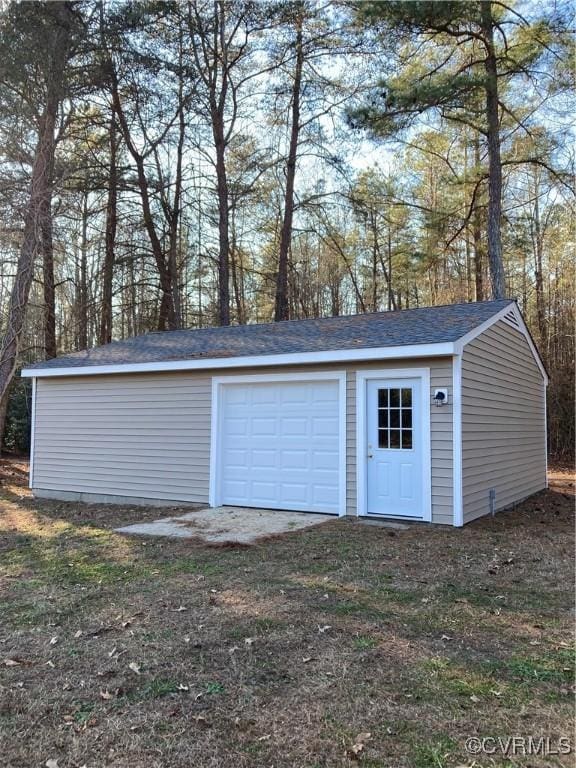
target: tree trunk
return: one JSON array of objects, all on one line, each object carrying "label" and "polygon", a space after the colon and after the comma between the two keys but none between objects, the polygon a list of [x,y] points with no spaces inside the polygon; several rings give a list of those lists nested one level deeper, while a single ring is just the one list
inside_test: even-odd
[{"label": "tree trunk", "polygon": [[214,113],[212,118],[216,157],[217,194],[218,204],[219,255],[218,260],[218,318],[220,327],[230,325],[230,288],[229,284],[230,274],[229,210],[228,186],[225,157],[225,151],[226,147],[224,135],[223,117],[218,113]]},{"label": "tree trunk", "polygon": [[6,423],[8,403],[8,397],[5,397],[0,400],[0,457],[1,457],[3,446],[4,435],[6,427]]},{"label": "tree trunk", "polygon": [[543,243],[539,199],[539,188],[538,179],[536,175],[534,193],[533,240],[534,245],[535,273],[535,287],[536,309],[540,346],[540,350],[545,360],[548,360],[548,345],[546,315],[546,307],[544,291],[543,262]]},{"label": "tree trunk", "polygon": [[169,221],[169,236],[168,267],[171,281],[174,310],[174,324],[176,328],[182,328],[183,323],[178,258],[179,231],[182,187],[182,177],[183,155],[186,125],[184,111],[184,106],[182,102],[182,89],[180,87],[179,135],[177,149],[177,157],[174,187],[174,194]]},{"label": "tree trunk", "polygon": [[389,223],[387,233],[387,273],[386,277],[387,281],[387,307],[388,311],[395,310],[397,309],[397,305],[395,299],[392,284],[392,248],[391,227]]},{"label": "tree trunk", "polygon": [[476,301],[484,301],[484,288],[483,279],[484,259],[482,237],[481,216],[478,207],[475,207],[473,215],[473,231],[474,253],[474,265],[475,295]]},{"label": "tree trunk", "polygon": [[84,191],[82,201],[81,237],[80,248],[79,281],[77,286],[78,350],[84,350],[88,348],[88,317],[87,319],[88,305],[87,266],[88,242],[87,243],[88,220],[88,193]]},{"label": "tree trunk", "polygon": [[490,0],[482,0],[480,4],[482,29],[484,36],[486,51],[486,57],[484,62],[486,77],[485,83],[488,157],[489,165],[487,232],[488,254],[492,286],[492,298],[497,299],[505,298],[506,292],[505,276],[502,255],[501,230],[502,204],[502,171],[500,147],[499,110],[497,64],[494,42],[494,31],[491,4]]},{"label": "tree trunk", "polygon": [[114,111],[112,111],[109,129],[109,143],[110,157],[108,177],[108,190],[106,210],[105,241],[105,250],[102,274],[102,302],[99,335],[99,344],[106,344],[112,342],[113,325],[112,292],[115,257],[115,244],[117,224],[117,197],[118,181],[117,154],[118,148],[116,118]]},{"label": "tree trunk", "polygon": [[281,230],[276,287],[275,310],[275,321],[289,320],[288,273],[288,259],[292,235],[292,228],[294,208],[294,186],[300,126],[300,108],[302,73],[304,60],[303,39],[303,24],[302,11],[299,10],[296,17],[296,34],[295,43],[296,57],[292,95],[291,132],[286,171],[286,183],[284,205],[284,216]]},{"label": "tree trunk", "polygon": [[62,83],[70,46],[72,11],[67,2],[52,2],[51,8],[56,20],[54,35],[53,58],[47,70],[49,76],[46,102],[39,126],[39,136],[33,163],[28,204],[24,219],[24,232],[8,309],[7,328],[0,347],[0,403],[5,400],[8,388],[15,371],[28,300],[34,272],[35,261],[40,246],[42,209],[51,198],[51,177],[55,148],[55,130],[61,96]]},{"label": "tree trunk", "polygon": [[[484,265],[485,261],[484,250],[482,239],[482,219],[480,205],[476,201],[472,215],[472,234],[474,246],[474,267],[475,301],[484,301]],[[480,139],[478,133],[474,132],[473,140],[474,160],[474,176],[478,176],[480,172]]]},{"label": "tree trunk", "polygon": [[47,360],[57,356],[56,337],[55,290],[53,240],[52,217],[51,203],[52,199],[53,173],[50,169],[49,192],[42,204],[41,209],[40,233],[42,245],[43,277],[44,321],[44,355]]}]

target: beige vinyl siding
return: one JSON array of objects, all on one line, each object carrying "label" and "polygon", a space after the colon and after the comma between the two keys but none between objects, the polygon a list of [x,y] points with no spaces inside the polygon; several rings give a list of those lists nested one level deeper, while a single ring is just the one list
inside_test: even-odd
[{"label": "beige vinyl siding", "polygon": [[[40,490],[207,503],[209,488],[211,397],[211,375],[224,376],[223,371],[123,374],[37,379],[33,489]],[[431,394],[432,513],[434,522],[452,524],[452,366],[450,357],[347,365],[297,366],[233,370],[230,376],[344,370],[347,374],[346,424],[347,428],[347,513],[356,515],[356,369],[383,370],[416,367],[431,367],[431,389],[440,387],[449,389],[449,404],[440,408],[433,407]]]},{"label": "beige vinyl siding", "polygon": [[471,342],[464,349],[462,363],[462,446],[464,523],[489,513],[489,489],[496,489],[496,509],[502,509],[546,487],[545,383],[526,338],[522,332],[500,320]]},{"label": "beige vinyl siding", "polygon": [[207,503],[209,478],[211,378],[204,374],[164,373],[152,374],[54,378],[39,379],[37,383],[33,487],[39,489],[125,496],[137,498]]}]

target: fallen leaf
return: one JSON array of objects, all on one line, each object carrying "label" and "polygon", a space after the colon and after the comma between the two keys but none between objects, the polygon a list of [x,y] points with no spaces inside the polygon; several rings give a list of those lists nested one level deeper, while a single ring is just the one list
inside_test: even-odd
[{"label": "fallen leaf", "polygon": [[471,695],[470,698],[471,701],[475,703],[479,703],[480,702],[480,698],[479,697],[475,695]]},{"label": "fallen leaf", "polygon": [[183,612],[187,610],[188,609],[184,606],[180,605],[177,609],[173,609],[175,613],[176,612]]},{"label": "fallen leaf", "polygon": [[349,758],[356,760],[358,760],[360,755],[365,749],[365,743],[371,739],[371,733],[367,732],[358,734],[352,747],[348,749],[346,753]]},{"label": "fallen leaf", "polygon": [[134,673],[140,675],[141,673],[141,667],[135,662],[130,662],[128,666]]},{"label": "fallen leaf", "polygon": [[3,660],[3,665],[7,667],[20,666],[23,662],[17,659],[9,658]]},{"label": "fallen leaf", "polygon": [[194,720],[198,723],[207,727],[211,727],[211,724],[204,715],[196,715],[191,718]]},{"label": "fallen leaf", "polygon": [[48,759],[45,764],[46,768],[59,768],[57,759]]},{"label": "fallen leaf", "polygon": [[74,638],[78,639],[79,638],[83,635],[82,630],[77,630],[74,635]]},{"label": "fallen leaf", "polygon": [[453,638],[450,636],[446,635],[442,635],[441,639],[444,641],[451,641]]},{"label": "fallen leaf", "polygon": [[324,633],[329,630],[331,629],[331,625],[326,625],[322,626],[318,625],[318,630],[320,633]]},{"label": "fallen leaf", "polygon": [[257,739],[258,742],[261,742],[269,740],[271,738],[271,734],[267,734],[267,735],[262,736]]},{"label": "fallen leaf", "polygon": [[314,658],[312,657],[303,657],[302,659],[302,663],[306,664],[307,663],[314,661]]},{"label": "fallen leaf", "polygon": [[183,684],[179,684],[178,686],[178,690],[180,691],[187,692],[189,691],[189,686]]},{"label": "fallen leaf", "polygon": [[100,691],[100,698],[104,700],[110,700],[114,698],[113,694],[111,693],[107,690],[103,691]]},{"label": "fallen leaf", "polygon": [[50,645],[54,645],[57,644],[59,639],[58,636],[53,636],[50,640]]}]

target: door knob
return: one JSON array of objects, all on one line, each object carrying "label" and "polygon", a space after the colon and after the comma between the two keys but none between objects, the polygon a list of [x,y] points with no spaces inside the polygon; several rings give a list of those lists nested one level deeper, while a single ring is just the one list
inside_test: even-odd
[{"label": "door knob", "polygon": [[368,453],[367,456],[369,459],[373,458],[373,454],[372,453]]}]

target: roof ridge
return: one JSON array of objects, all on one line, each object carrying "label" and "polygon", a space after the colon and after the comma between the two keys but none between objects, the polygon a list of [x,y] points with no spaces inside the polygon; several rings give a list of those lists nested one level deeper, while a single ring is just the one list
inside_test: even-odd
[{"label": "roof ridge", "polygon": [[[287,320],[237,324],[223,326],[186,327],[186,328],[163,330],[151,330],[132,338],[140,338],[151,335],[159,335],[171,333],[210,331],[220,328],[226,328],[231,330],[266,326],[279,327],[294,323],[333,321],[363,317],[388,316],[397,315],[408,312],[426,311],[445,308],[494,304],[517,303],[517,298],[495,299],[471,302],[461,302],[422,306],[391,310],[383,310],[309,318],[294,318]],[[128,339],[116,340],[123,341]]]}]

